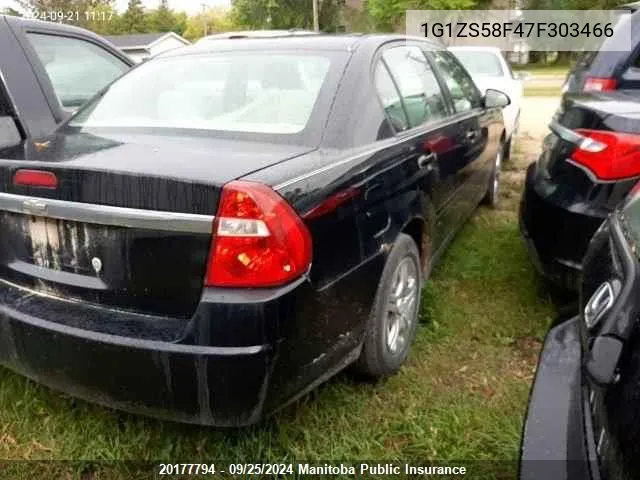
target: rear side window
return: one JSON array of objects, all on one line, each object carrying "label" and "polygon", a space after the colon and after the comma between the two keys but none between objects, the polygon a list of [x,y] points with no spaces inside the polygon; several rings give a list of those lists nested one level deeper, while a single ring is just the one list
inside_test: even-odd
[{"label": "rear side window", "polygon": [[456,113],[468,111],[481,105],[481,97],[479,92],[472,79],[460,62],[450,52],[441,50],[432,52],[437,66],[450,92]]},{"label": "rear side window", "polygon": [[409,126],[404,110],[400,96],[386,67],[381,61],[378,61],[375,70],[375,85],[380,99],[387,116],[396,131],[406,130]]},{"label": "rear side window", "polygon": [[36,33],[28,33],[27,37],[45,68],[57,97],[65,110],[75,111],[109,83],[120,76],[129,69],[128,65],[109,52],[90,42],[76,38]]},{"label": "rear side window", "polygon": [[444,118],[448,114],[444,96],[436,77],[420,48],[409,46],[403,46],[386,49],[382,56],[387,65],[400,92],[410,127],[416,126]]}]

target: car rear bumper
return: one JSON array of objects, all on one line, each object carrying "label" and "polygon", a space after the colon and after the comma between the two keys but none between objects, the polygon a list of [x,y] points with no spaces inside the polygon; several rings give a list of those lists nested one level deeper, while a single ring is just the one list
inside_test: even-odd
[{"label": "car rear bumper", "polygon": [[190,423],[224,426],[246,425],[257,421],[262,412],[272,358],[272,349],[266,345],[242,347],[219,347],[188,345],[118,336],[85,330],[40,319],[3,305],[0,308],[0,363],[12,370],[50,387],[99,404],[131,412]]},{"label": "car rear bumper", "polygon": [[551,329],[547,335],[539,360],[535,379],[530,395],[528,410],[523,431],[519,476],[520,480],[535,480],[543,478],[549,480],[599,480],[598,466],[593,443],[593,431],[587,406],[581,371],[581,352],[580,337],[578,325],[580,317],[574,317]]},{"label": "car rear bumper", "polygon": [[525,184],[520,206],[520,229],[534,263],[543,275],[556,284],[571,290],[577,290],[581,269],[581,264],[591,238],[608,213],[602,209],[589,207],[583,203],[577,205],[571,197],[557,195],[558,190],[550,188],[547,194],[540,194],[541,188],[536,188],[537,176],[535,162],[527,168]]},{"label": "car rear bumper", "polygon": [[[344,303],[363,305],[374,295],[377,283],[368,280],[379,277],[385,258],[381,255],[319,292],[305,276],[285,286],[266,289],[204,289],[197,309],[191,318],[166,318],[110,308],[57,296],[55,291],[35,291],[0,279],[0,364],[49,387],[98,404],[135,413],[188,423],[218,426],[240,426],[252,424],[302,395],[354,361],[360,352],[368,310],[363,308],[356,312],[344,308]],[[328,325],[327,318],[335,320]]]}]

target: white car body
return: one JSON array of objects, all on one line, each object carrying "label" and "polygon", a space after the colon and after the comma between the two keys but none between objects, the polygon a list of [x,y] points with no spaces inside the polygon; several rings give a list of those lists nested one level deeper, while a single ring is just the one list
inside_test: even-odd
[{"label": "white car body", "polygon": [[518,130],[519,118],[523,92],[523,83],[521,79],[515,77],[508,63],[499,48],[493,47],[465,46],[453,46],[448,48],[461,62],[471,75],[478,88],[484,93],[488,89],[493,89],[501,91],[508,95],[511,103],[503,110],[507,147],[511,147],[514,136]]}]

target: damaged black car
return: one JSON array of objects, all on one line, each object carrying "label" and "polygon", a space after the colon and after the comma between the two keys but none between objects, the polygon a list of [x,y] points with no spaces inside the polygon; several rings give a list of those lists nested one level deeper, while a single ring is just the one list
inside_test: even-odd
[{"label": "damaged black car", "polygon": [[250,425],[351,364],[371,378],[394,374],[406,360],[416,332],[421,287],[445,247],[480,202],[497,203],[504,135],[501,108],[510,102],[504,94],[493,90],[482,96],[463,67],[449,52],[430,42],[395,36],[353,35],[220,40],[166,53],[142,64],[106,88],[51,136],[0,150],[0,364],[53,388],[111,407],[185,422],[222,426]]}]

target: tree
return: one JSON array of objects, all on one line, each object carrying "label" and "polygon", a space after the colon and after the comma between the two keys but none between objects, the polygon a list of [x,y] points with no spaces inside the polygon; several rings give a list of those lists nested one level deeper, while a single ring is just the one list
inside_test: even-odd
[{"label": "tree", "polygon": [[150,30],[157,32],[167,32],[176,30],[178,21],[176,14],[169,8],[167,0],[161,0],[159,7],[148,14],[148,23]]},{"label": "tree", "polygon": [[382,31],[387,31],[402,30],[405,22],[405,14],[406,10],[452,10],[478,8],[484,8],[489,2],[489,0],[366,0],[365,7],[372,19],[377,30]]},{"label": "tree", "polygon": [[[313,28],[313,17],[311,0],[232,0],[233,17],[236,23],[247,28],[264,29],[279,29],[302,28],[309,29]],[[320,0],[319,5],[319,17],[321,30],[330,32],[337,30],[341,21],[340,14],[344,5],[344,0]]]},{"label": "tree", "polygon": [[112,1],[108,1],[91,7],[87,13],[87,23],[84,27],[96,33],[103,35],[119,34],[119,16]]},{"label": "tree", "polygon": [[120,18],[119,29],[120,33],[146,33],[149,31],[149,27],[143,6],[141,0],[129,0],[127,9]]},{"label": "tree", "polygon": [[186,22],[187,25],[184,31],[183,36],[190,41],[194,41],[204,36],[204,30],[206,25],[207,34],[211,34],[234,30],[235,28],[234,22],[230,11],[222,8],[212,8],[203,13],[189,17]]}]

